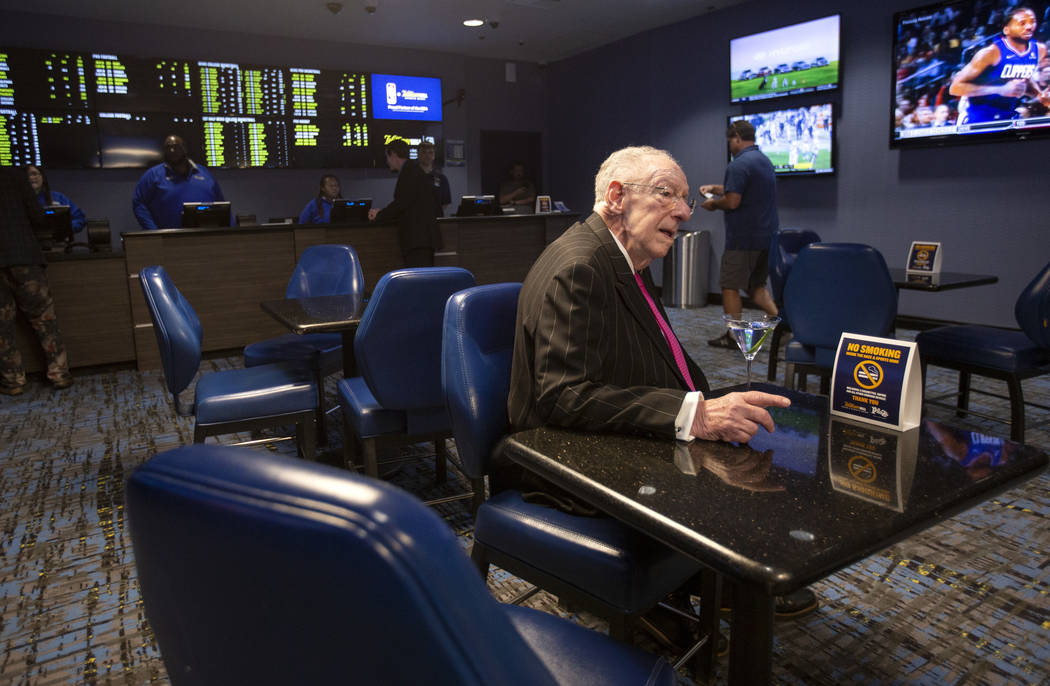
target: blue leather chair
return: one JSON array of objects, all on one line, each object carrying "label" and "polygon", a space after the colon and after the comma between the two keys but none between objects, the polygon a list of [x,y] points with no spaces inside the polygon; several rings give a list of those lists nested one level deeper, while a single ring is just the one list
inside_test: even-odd
[{"label": "blue leather chair", "polygon": [[806,374],[815,373],[821,377],[821,393],[827,394],[837,345],[842,332],[886,337],[892,330],[896,315],[897,293],[883,256],[871,246],[852,243],[812,243],[801,249],[793,265],[784,288],[784,310],[793,330],[793,339],[787,346],[785,356],[787,363],[794,365],[794,377],[801,377],[801,389],[805,389]]},{"label": "blue leather chair", "polygon": [[[1021,380],[1050,373],[1050,263],[1048,263],[1022,291],[1015,305],[1015,318],[1022,331],[1013,331],[985,326],[971,325],[945,326],[921,332],[916,336],[925,380],[926,366],[934,365],[959,371],[959,380],[956,409],[957,415],[974,414],[988,418],[996,418],[968,410],[971,374],[1003,380],[1007,383],[1011,408],[1011,439],[1023,443],[1025,431],[1025,403]],[[1029,404],[1047,411],[1049,407],[1029,402]]]},{"label": "blue leather chair", "polygon": [[[525,501],[518,490],[501,491],[479,506],[475,517],[474,542],[471,556],[484,578],[491,563],[609,620],[611,637],[625,640],[630,617],[656,606],[665,596],[681,587],[699,572],[700,565],[610,518],[580,516]],[[443,327],[442,376],[457,449],[465,473],[474,480],[487,476],[494,447],[509,430],[507,404],[519,282],[479,286],[454,294],[447,303]]]},{"label": "blue leather chair", "polygon": [[572,623],[535,610],[498,604],[477,577],[447,524],[411,496],[390,485],[330,467],[237,448],[210,445],[186,447],[159,454],[135,470],[125,488],[133,547],[146,616],[157,638],[170,679],[175,686],[214,684],[286,685],[291,684],[436,684],[532,686],[551,684],[674,685],[676,676],[667,662]]},{"label": "blue leather chair", "polygon": [[441,326],[446,300],[455,292],[476,284],[470,271],[453,267],[433,267],[395,270],[384,275],[377,284],[355,335],[354,350],[360,376],[340,380],[337,385],[344,418],[344,448],[348,464],[354,462],[356,438],[361,441],[365,471],[369,476],[379,476],[375,440],[384,435],[400,435],[434,440],[436,451],[435,463],[438,480],[443,482],[446,456],[444,439],[452,434],[441,385]]},{"label": "blue leather chair", "polygon": [[293,363],[274,364],[250,368],[224,370],[201,376],[195,388],[195,400],[192,407],[186,409],[180,401],[179,394],[188,387],[197,374],[201,359],[202,326],[193,308],[176,287],[162,265],[142,268],[139,277],[158,343],[166,385],[173,396],[177,413],[195,416],[194,443],[202,443],[206,436],[295,424],[299,453],[311,460],[315,455],[316,433],[314,413],[317,407],[317,387],[308,369]]},{"label": "blue leather chair", "polygon": [[[342,371],[342,333],[314,333],[302,335],[291,333],[244,346],[244,364],[247,368],[279,362],[297,362],[309,367],[314,373],[318,391],[318,407],[316,415],[319,438],[323,443],[327,440],[326,417],[324,406],[324,380],[326,376]],[[365,287],[362,269],[357,253],[350,245],[313,245],[304,250],[286,288],[285,299],[333,295],[351,295],[363,293]]]},{"label": "blue leather chair", "polygon": [[769,352],[769,361],[766,379],[771,382],[776,380],[778,357],[784,334],[791,331],[790,323],[784,313],[783,293],[787,278],[799,251],[808,244],[821,241],[820,236],[813,231],[797,229],[780,229],[772,235],[768,258],[768,270],[771,296],[780,311],[781,322],[772,334]]}]

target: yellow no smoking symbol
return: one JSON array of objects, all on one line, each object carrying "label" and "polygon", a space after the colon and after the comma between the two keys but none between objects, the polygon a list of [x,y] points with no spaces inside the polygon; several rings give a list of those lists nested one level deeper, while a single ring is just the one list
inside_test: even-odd
[{"label": "yellow no smoking symbol", "polygon": [[874,464],[867,458],[860,456],[855,456],[848,461],[848,470],[852,477],[858,481],[865,483],[869,483],[875,480],[877,473]]},{"label": "yellow no smoking symbol", "polygon": [[853,377],[857,384],[863,388],[868,389],[873,389],[879,386],[883,378],[883,371],[880,365],[874,361],[866,360],[857,364],[854,370]]}]

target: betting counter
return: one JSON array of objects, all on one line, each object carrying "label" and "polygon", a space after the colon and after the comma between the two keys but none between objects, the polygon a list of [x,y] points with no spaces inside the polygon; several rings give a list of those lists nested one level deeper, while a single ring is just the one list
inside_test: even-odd
[{"label": "betting counter", "polygon": [[[260,309],[260,301],[282,298],[298,257],[310,245],[333,243],[353,245],[360,259],[367,289],[371,289],[383,274],[403,266],[394,224],[298,225],[276,224],[234,228],[171,229],[122,233],[124,252],[81,255],[49,254],[48,277],[55,297],[56,311],[72,368],[135,361],[140,369],[159,368],[160,360],[152,324],[138,281],[138,270],[149,265],[164,265],[178,288],[193,306],[203,324],[205,352],[238,349],[249,343],[287,332]],[[459,266],[472,272],[479,284],[522,280],[545,246],[578,219],[578,214],[562,214],[439,218],[444,247],[434,255],[436,266]],[[41,370],[44,360],[31,330],[20,315],[19,343],[29,371]]]}]

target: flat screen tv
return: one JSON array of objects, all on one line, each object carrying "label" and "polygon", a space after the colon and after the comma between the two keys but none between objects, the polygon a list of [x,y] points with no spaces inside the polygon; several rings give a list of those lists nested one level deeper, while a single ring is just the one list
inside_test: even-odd
[{"label": "flat screen tv", "polygon": [[964,0],[921,7],[896,13],[893,20],[894,39],[891,66],[892,97],[888,109],[890,147],[924,146],[987,141],[1018,140],[1050,134],[1050,62],[1045,44],[1050,38],[1050,2],[1039,0],[1019,6],[1002,0]]},{"label": "flat screen tv", "polygon": [[333,205],[329,220],[331,224],[357,222],[364,222],[368,220],[368,214],[372,204],[371,198],[353,200],[343,199],[340,198],[333,201]]},{"label": "flat screen tv", "polygon": [[497,215],[502,213],[494,195],[465,195],[461,197],[461,201],[456,213],[456,217],[484,216]]},{"label": "flat screen tv", "polygon": [[389,119],[431,121],[442,121],[441,83],[439,78],[395,75],[373,73],[371,77],[372,105],[372,118],[377,119]]},{"label": "flat screen tv", "polygon": [[730,40],[731,102],[738,103],[834,89],[839,85],[839,47],[840,15],[826,17],[737,38]]},{"label": "flat screen tv", "polygon": [[71,209],[69,205],[51,205],[43,208],[50,237],[56,243],[65,244],[71,242],[73,238],[73,231],[72,224]]},{"label": "flat screen tv", "polygon": [[729,122],[745,119],[756,128],[756,143],[772,162],[778,176],[820,175],[834,173],[834,106],[830,103],[820,104],[730,117]]},{"label": "flat screen tv", "polygon": [[205,227],[214,228],[229,227],[231,223],[231,205],[229,201],[215,202],[183,203],[181,222],[182,228],[201,228]]}]

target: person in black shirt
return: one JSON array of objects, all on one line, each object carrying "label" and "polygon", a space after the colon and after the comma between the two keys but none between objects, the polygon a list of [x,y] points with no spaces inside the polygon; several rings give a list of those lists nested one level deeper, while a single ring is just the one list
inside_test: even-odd
[{"label": "person in black shirt", "polygon": [[404,263],[408,267],[425,267],[434,266],[434,251],[441,246],[441,238],[436,219],[438,213],[431,177],[424,172],[417,161],[409,159],[409,147],[402,138],[390,142],[385,148],[388,169],[399,174],[392,202],[381,210],[371,209],[368,218],[375,222],[397,222],[399,240]]}]

